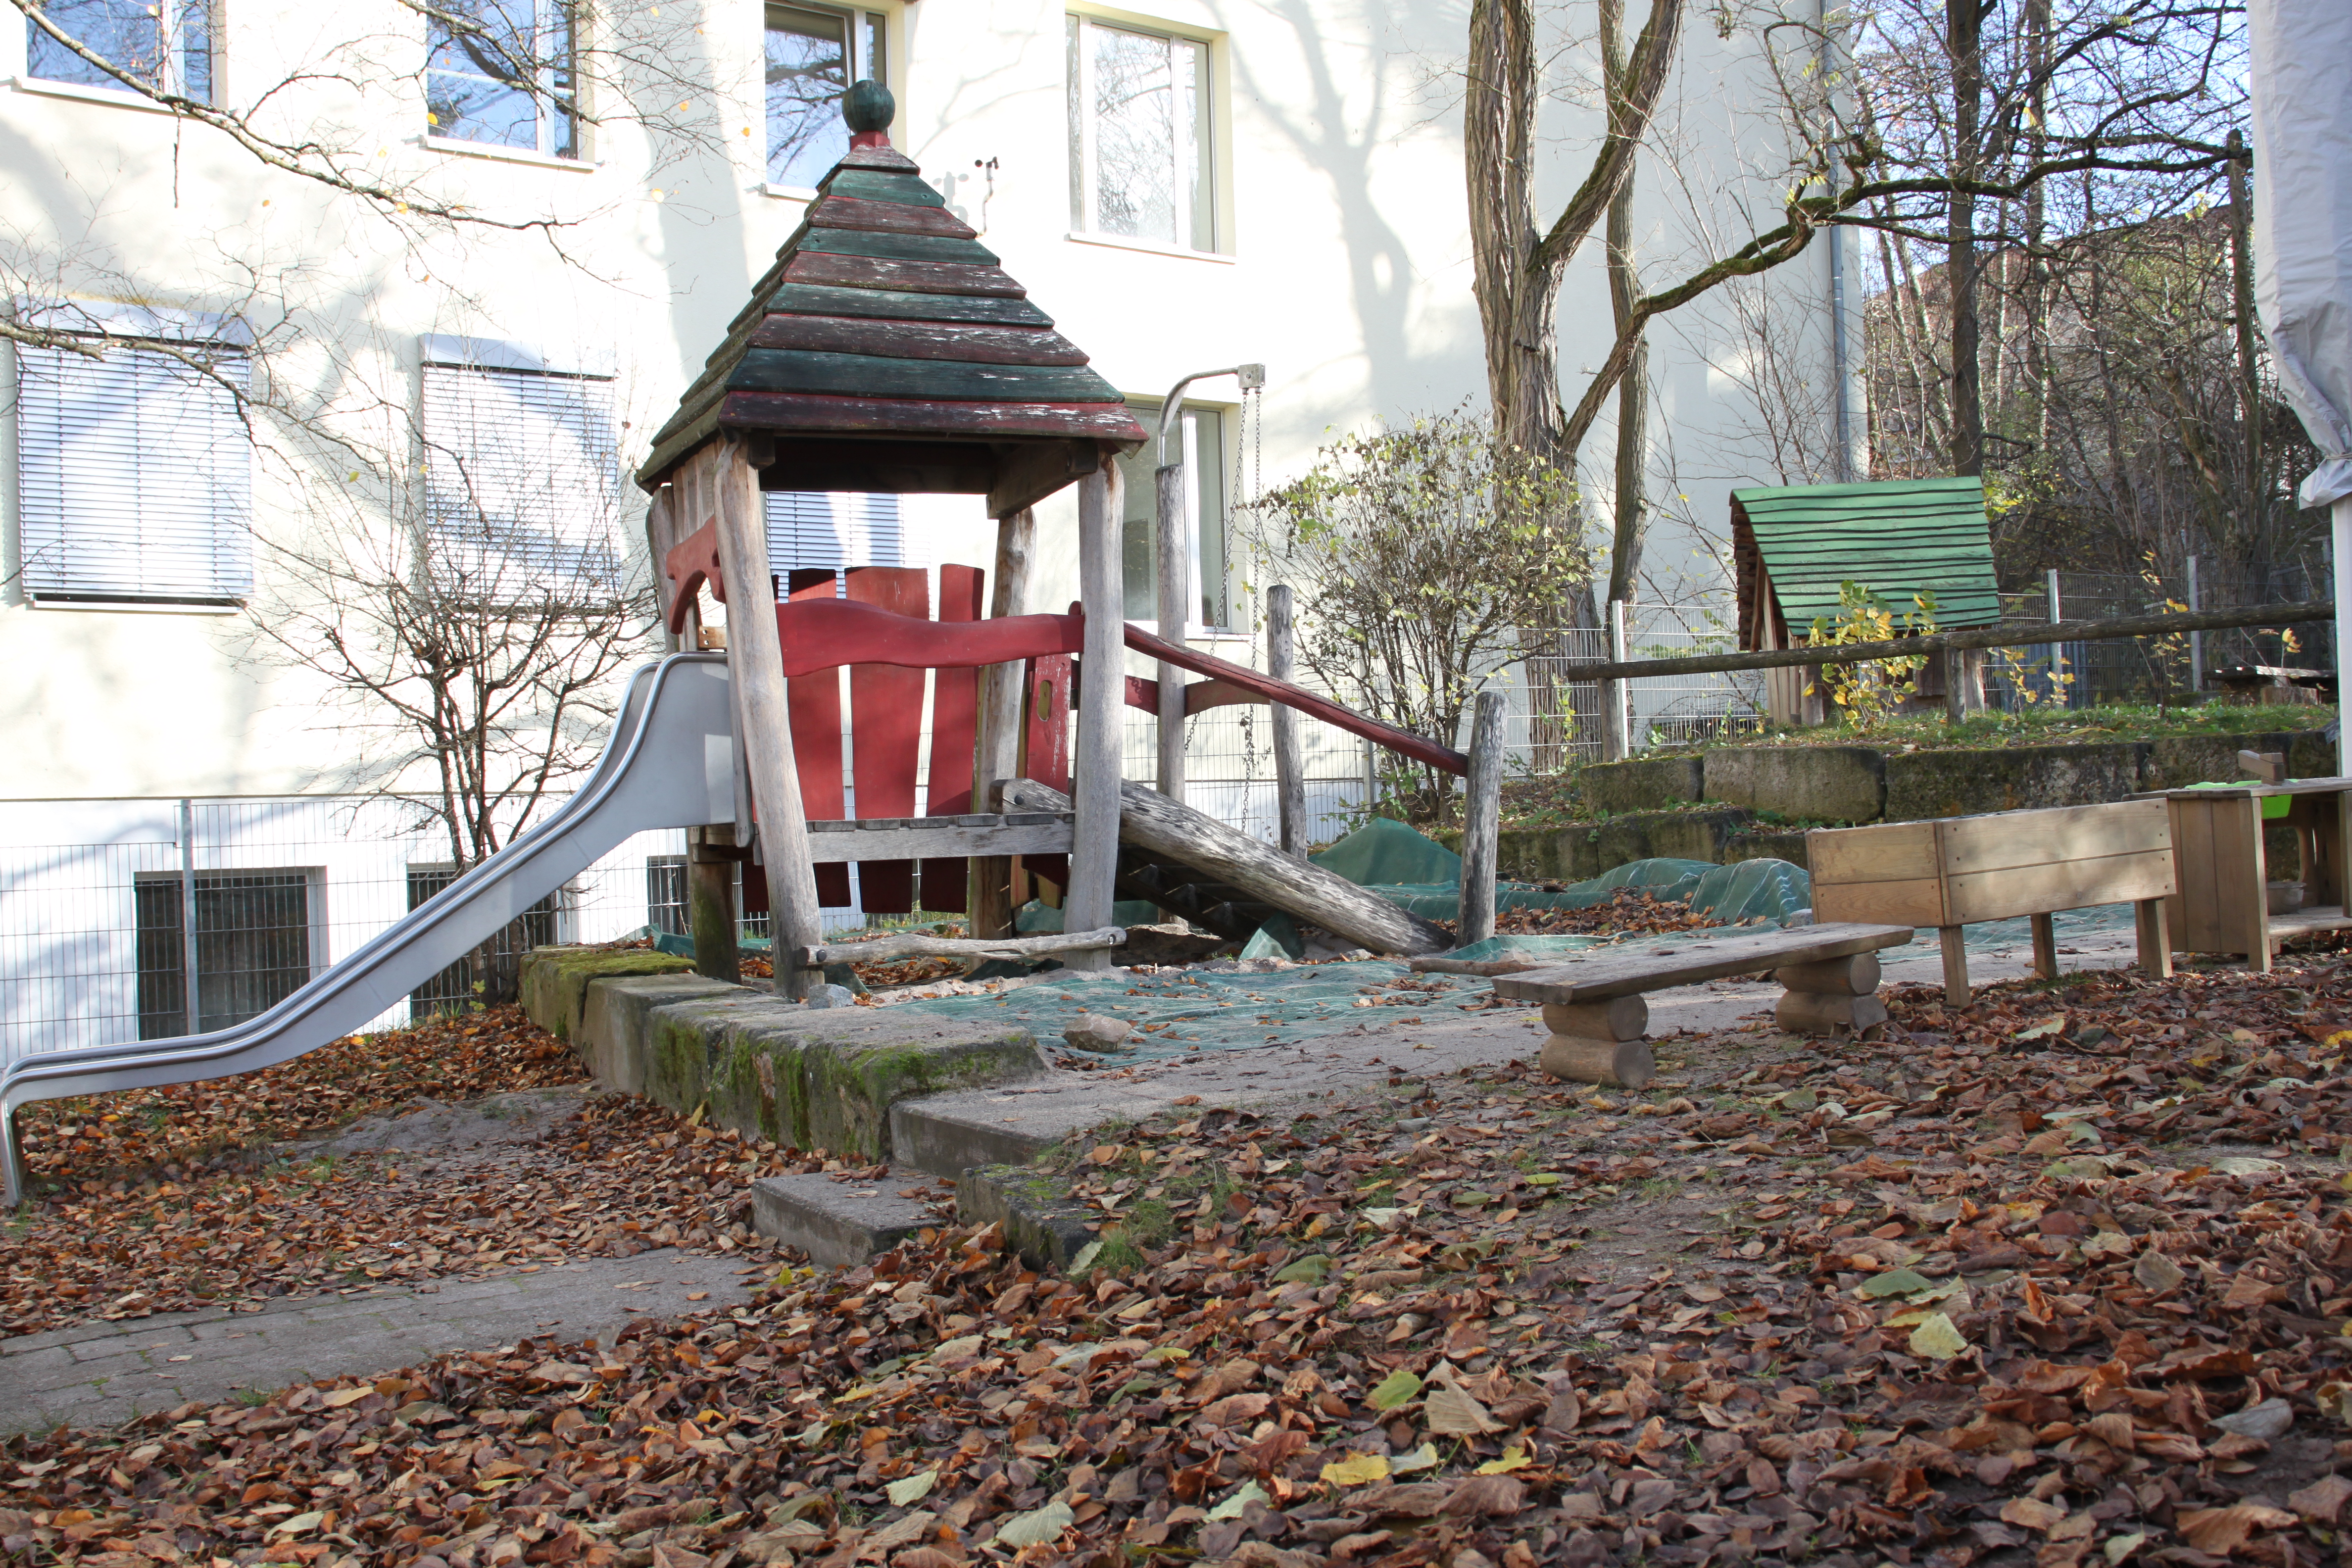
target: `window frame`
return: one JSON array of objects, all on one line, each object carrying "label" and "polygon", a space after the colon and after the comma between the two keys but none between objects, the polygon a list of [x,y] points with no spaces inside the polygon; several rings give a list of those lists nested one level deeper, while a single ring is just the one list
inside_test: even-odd
[{"label": "window frame", "polygon": [[[15,393],[16,598],[29,607],[47,610],[230,614],[249,601],[255,587],[252,432],[231,405],[226,418],[243,431],[242,472],[210,492],[211,513],[203,526],[214,560],[205,587],[147,587],[145,552],[153,536],[145,520],[150,502],[185,506],[185,498],[132,493],[133,514],[127,520],[101,515],[77,484],[67,447],[43,445],[31,424],[47,416],[49,405],[32,387],[52,355],[58,372],[98,370],[68,349],[19,343],[12,353],[11,390]],[[254,368],[250,335],[223,330],[226,319],[74,301],[29,312],[28,323],[61,328],[68,336],[103,346],[108,355],[148,356],[164,376],[206,402],[174,418],[200,416],[214,439],[226,428],[215,398],[236,395],[157,349],[164,347],[209,354],[216,371],[244,392]],[[142,585],[128,588],[45,582],[49,572],[66,570],[66,562],[39,566],[34,557],[54,547],[72,556],[87,549],[104,548],[107,528],[127,522],[135,537],[131,573]],[[142,390],[133,383],[126,418],[141,419]],[[68,398],[89,388],[60,383],[59,398]],[[53,515],[47,489],[53,480],[57,496]]]},{"label": "window frame", "polygon": [[[1233,405],[1186,398],[1180,403],[1177,427],[1189,510],[1189,552],[1194,614],[1188,616],[1185,635],[1188,640],[1206,641],[1243,635],[1233,628],[1235,597],[1233,589],[1232,540],[1225,534],[1234,453],[1229,429],[1237,411]],[[1154,479],[1158,424],[1165,400],[1129,400],[1126,406],[1153,437],[1121,461],[1123,469],[1141,470],[1140,481],[1123,474],[1125,494],[1151,498],[1146,520],[1157,512]],[[1129,625],[1157,633],[1156,540],[1148,563],[1153,603],[1149,614],[1125,616]],[[1213,453],[1218,477],[1215,516],[1211,517],[1201,479],[1203,460]],[[1211,528],[1217,531],[1215,593],[1212,594],[1203,563]],[[1213,622],[1198,613],[1202,600],[1213,601],[1223,616]],[[1122,519],[1122,591],[1126,589],[1125,519]],[[1203,431],[1203,416],[1213,416],[1217,424],[1213,437]]]},{"label": "window frame", "polygon": [[[446,384],[466,387],[473,378],[490,378],[486,384],[545,385],[569,382],[604,389],[601,415],[611,447],[593,456],[612,466],[595,472],[612,512],[599,525],[610,528],[609,558],[593,564],[593,570],[563,567],[553,552],[547,569],[527,570],[516,563],[518,551],[507,551],[486,602],[510,606],[538,604],[541,595],[560,593],[568,570],[573,582],[603,582],[604,574],[616,579],[627,572],[631,544],[621,514],[625,484],[617,376],[606,364],[576,364],[552,359],[514,343],[427,334],[420,343],[415,428],[424,479],[415,516],[425,571],[433,571],[438,547],[472,543],[464,533],[443,531],[445,524],[444,493],[466,498],[463,512],[482,531],[479,542],[486,556],[497,544],[496,524],[509,520],[491,514],[483,503],[482,483],[508,477],[485,465],[479,479],[467,467],[484,460],[479,446],[460,452],[440,435],[435,396],[438,372],[457,379]],[[444,491],[444,462],[454,467],[460,488]],[[439,418],[471,414],[474,405],[452,405]],[[568,542],[551,532],[557,552]],[[591,589],[593,596],[603,598],[604,589]]]},{"label": "window frame", "polygon": [[[1070,239],[1177,257],[1229,258],[1232,252],[1223,164],[1224,103],[1219,88],[1222,48],[1217,37],[1121,16],[1073,8],[1065,10],[1066,117],[1073,119],[1065,135],[1070,189]],[[1156,39],[1197,49],[1192,97],[1193,163],[1197,186],[1190,202],[1174,202],[1177,237],[1173,241],[1115,233],[1100,226],[1098,163],[1094,50],[1087,46],[1087,34],[1094,28]]]},{"label": "window frame", "polygon": [[868,79],[893,89],[890,73],[889,16],[885,12],[854,5],[834,5],[799,0],[764,0],[761,7],[761,39],[759,56],[761,70],[760,103],[761,174],[765,194],[794,199],[814,199],[815,187],[775,180],[772,176],[772,134],[765,77],[770,14],[779,10],[839,18],[845,24],[846,87]]},{"label": "window frame", "polygon": [[[533,82],[528,93],[533,107],[534,139],[530,146],[457,134],[439,121],[433,105],[434,77],[445,75],[493,83],[499,79],[436,66],[435,19],[425,16],[425,58],[419,75],[425,96],[424,141],[446,150],[584,166],[592,163],[588,121],[583,104],[585,88],[579,62],[590,11],[584,0],[528,0],[533,9]],[[542,48],[551,33],[550,17],[561,18],[567,42],[559,60],[555,51]],[[561,147],[557,126],[568,124],[570,149]],[[568,93],[557,85],[568,75]]]},{"label": "window frame", "polygon": [[[223,62],[220,0],[157,0],[162,71],[149,89],[156,94],[180,97],[208,105],[220,103],[219,83]],[[79,89],[74,93],[100,93],[116,99],[152,102],[140,92],[100,73],[99,79],[88,81],[41,74],[34,63],[37,42],[48,37],[29,16],[26,17],[25,81],[47,89]],[[202,18],[205,80],[193,89],[187,77],[189,16]],[[140,74],[121,62],[110,59],[110,63],[134,78]],[[166,3],[171,6],[170,21],[163,22],[161,11]],[[139,0],[123,0],[124,4],[147,9]]]}]

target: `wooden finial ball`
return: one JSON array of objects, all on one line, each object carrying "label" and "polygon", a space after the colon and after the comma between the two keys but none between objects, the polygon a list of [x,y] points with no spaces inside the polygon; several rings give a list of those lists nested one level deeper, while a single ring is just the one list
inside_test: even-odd
[{"label": "wooden finial ball", "polygon": [[863,79],[850,86],[842,101],[843,117],[849,129],[855,132],[879,132],[887,130],[895,119],[895,99],[887,89],[872,79]]}]

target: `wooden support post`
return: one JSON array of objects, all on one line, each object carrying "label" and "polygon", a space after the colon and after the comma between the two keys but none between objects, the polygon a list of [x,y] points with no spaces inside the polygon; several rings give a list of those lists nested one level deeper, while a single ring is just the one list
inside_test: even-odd
[{"label": "wooden support post", "polygon": [[[1601,680],[1599,693],[1601,709],[1601,738],[1604,762],[1625,761],[1630,754],[1630,728],[1627,709],[1627,685],[1622,679],[1612,679]],[[1612,600],[1608,604],[1607,645],[1610,662],[1622,663],[1627,657],[1623,601]]]},{"label": "wooden support post", "polygon": [[[1001,810],[992,794],[999,782],[1018,776],[1020,740],[1024,702],[1023,661],[987,666],[982,672],[979,700],[978,742],[975,750],[974,811],[987,813]],[[1034,511],[1025,507],[999,520],[989,615],[993,619],[1026,614],[1035,549]],[[1014,858],[999,856],[971,858],[971,931],[977,939],[1013,935]]]},{"label": "wooden support post", "polygon": [[1878,954],[1871,952],[1850,957],[1784,966],[1774,971],[1774,977],[1786,990],[1837,995],[1867,995],[1875,993],[1884,973]]},{"label": "wooden support post", "polygon": [[[1155,530],[1158,632],[1163,640],[1183,647],[1190,618],[1190,543],[1183,466],[1181,461],[1155,469]],[[1180,802],[1184,798],[1185,703],[1186,672],[1164,662],[1158,666],[1158,787],[1161,793]]]},{"label": "wooden support post", "polygon": [[[774,596],[756,474],[739,443],[730,439],[704,447],[692,463],[716,492],[719,552],[727,587],[729,668],[735,700],[740,752],[746,757],[770,895],[774,951],[782,953],[820,942],[819,906],[794,757]],[[823,977],[786,963],[775,965],[774,990],[781,995],[801,999]]]},{"label": "wooden support post", "polygon": [[2166,916],[2165,900],[2159,897],[2138,900],[2135,904],[2137,963],[2142,971],[2155,977],[2168,978],[2173,973]]},{"label": "wooden support post", "polygon": [[1586,1004],[1546,1005],[1540,1009],[1544,1024],[1554,1032],[1542,1048],[1539,1060],[1542,1070],[1556,1079],[1616,1088],[1641,1089],[1655,1073],[1654,1056],[1646,1041],[1647,1006],[1642,995],[1633,994]]},{"label": "wooden support post", "polygon": [[[1277,791],[1279,847],[1287,854],[1304,857],[1308,844],[1298,713],[1279,702],[1271,707],[1272,737]],[[1295,684],[1297,674],[1293,591],[1288,584],[1274,584],[1267,593],[1267,673],[1276,679]]]},{"label": "wooden support post", "polygon": [[663,570],[667,552],[677,543],[679,535],[672,511],[673,485],[664,485],[656,490],[648,509],[646,528],[652,578],[655,587],[657,611],[662,613],[663,652],[671,653],[697,647],[700,627],[698,610],[691,612],[683,633],[674,634],[668,630],[666,614],[672,590]]},{"label": "wooden support post", "polygon": [[2029,915],[2033,969],[2037,978],[2047,981],[2058,978],[2057,953],[2055,944],[2053,915],[2048,911]]},{"label": "wooden support post", "polygon": [[1938,930],[1945,988],[1945,1000],[1949,1006],[1963,1006],[1969,1005],[1970,994],[1962,926],[1946,926]]},{"label": "wooden support post", "polygon": [[1465,947],[1492,938],[1496,922],[1500,793],[1504,759],[1505,693],[1488,689],[1476,694],[1470,749],[1470,768],[1465,788],[1457,932]]},{"label": "wooden support post", "polygon": [[688,928],[695,942],[695,972],[707,977],[735,984],[740,982],[738,920],[733,885],[738,861],[732,854],[733,832],[731,824],[720,824],[689,830],[688,878]]},{"label": "wooden support post", "polygon": [[[1076,819],[1067,887],[1063,902],[1066,930],[1092,930],[1111,924],[1120,822],[1121,731],[1125,692],[1120,477],[1116,463],[1107,462],[1079,480],[1080,594],[1087,617],[1072,769]],[[1102,969],[1108,965],[1108,952],[1097,950],[1075,953],[1067,965],[1075,969]]]}]

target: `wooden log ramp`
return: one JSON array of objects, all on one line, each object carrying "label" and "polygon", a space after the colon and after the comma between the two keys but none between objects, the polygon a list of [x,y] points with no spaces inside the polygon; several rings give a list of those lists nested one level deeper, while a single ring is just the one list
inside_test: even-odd
[{"label": "wooden log ramp", "polygon": [[[1134,781],[1121,782],[1119,837],[1183,864],[1372,952],[1410,957],[1442,952],[1454,945],[1444,930],[1330,872],[1239,832]],[[1071,810],[1069,797],[1033,780],[1005,781],[1002,796],[1007,810]]]},{"label": "wooden log ramp", "polygon": [[887,962],[903,958],[930,956],[981,959],[1024,959],[1066,952],[1091,951],[1122,945],[1128,938],[1124,928],[1112,926],[1082,932],[1045,934],[1034,937],[960,939],[917,933],[852,942],[802,947],[796,951],[796,962],[803,969],[820,969],[834,963]]}]

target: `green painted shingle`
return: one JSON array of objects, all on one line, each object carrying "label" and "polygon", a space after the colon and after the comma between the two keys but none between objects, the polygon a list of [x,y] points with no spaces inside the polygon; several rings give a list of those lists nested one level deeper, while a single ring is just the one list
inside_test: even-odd
[{"label": "green painted shingle", "polygon": [[1872,588],[1897,613],[1908,611],[1916,592],[1933,591],[1938,625],[1946,628],[1992,625],[2000,616],[1981,479],[1966,478],[1839,485],[1742,489],[1732,492],[1736,513],[1743,513],[1791,635],[1806,637],[1815,618],[1835,620],[1843,581],[1853,580]]}]

